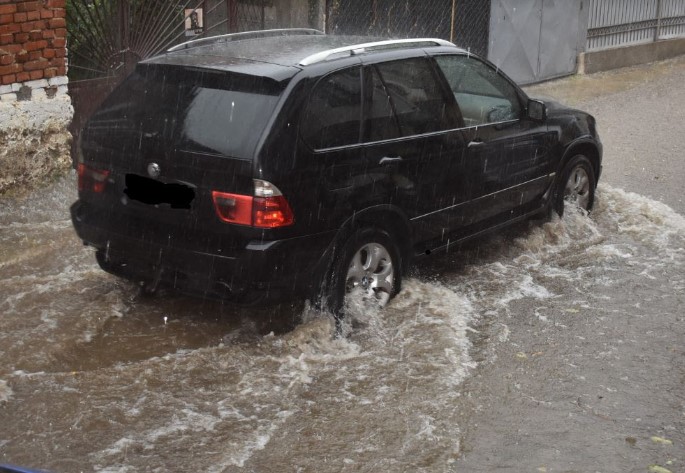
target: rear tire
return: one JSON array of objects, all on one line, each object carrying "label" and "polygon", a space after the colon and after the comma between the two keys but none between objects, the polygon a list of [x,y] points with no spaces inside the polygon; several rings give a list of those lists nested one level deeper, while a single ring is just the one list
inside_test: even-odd
[{"label": "rear tire", "polygon": [[323,305],[338,319],[344,317],[345,299],[351,295],[360,296],[375,303],[380,307],[384,307],[400,290],[402,277],[402,263],[399,250],[389,233],[381,229],[369,227],[355,231],[346,241],[341,249],[334,257],[331,267],[325,282],[323,293]]},{"label": "rear tire", "polygon": [[594,202],[596,183],[594,169],[588,158],[582,155],[575,155],[564,168],[556,185],[555,192],[553,199],[553,210],[562,218],[565,211],[571,209],[581,209],[588,212],[592,209]]}]

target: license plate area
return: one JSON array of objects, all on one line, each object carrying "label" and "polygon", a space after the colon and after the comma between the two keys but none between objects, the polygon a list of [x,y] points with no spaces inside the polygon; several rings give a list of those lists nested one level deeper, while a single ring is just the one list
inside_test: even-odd
[{"label": "license plate area", "polygon": [[165,183],[152,179],[146,177],[133,174],[126,174],[125,179],[126,186],[124,193],[131,199],[149,205],[158,205],[167,204],[173,209],[190,209],[191,204],[195,197],[195,190],[191,187],[187,185],[178,183]]}]

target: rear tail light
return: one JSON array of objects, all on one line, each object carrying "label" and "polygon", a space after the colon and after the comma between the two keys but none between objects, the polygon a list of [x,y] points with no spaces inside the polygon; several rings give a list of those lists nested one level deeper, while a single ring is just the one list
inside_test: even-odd
[{"label": "rear tail light", "polygon": [[102,170],[90,167],[80,162],[77,167],[78,177],[78,191],[91,191],[97,193],[103,192],[110,172],[109,170]]},{"label": "rear tail light", "polygon": [[254,180],[254,195],[245,195],[213,191],[212,196],[217,215],[224,222],[261,228],[276,228],[290,225],[294,223],[294,216],[287,201],[278,188],[266,181]]}]

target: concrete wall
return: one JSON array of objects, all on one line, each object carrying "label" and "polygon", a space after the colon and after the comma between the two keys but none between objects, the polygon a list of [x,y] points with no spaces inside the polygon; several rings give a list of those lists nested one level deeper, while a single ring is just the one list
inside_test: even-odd
[{"label": "concrete wall", "polygon": [[71,162],[70,155],[71,134],[66,130],[73,114],[67,87],[65,0],[16,1],[0,0],[0,195],[8,192],[25,190],[68,169]]},{"label": "concrete wall", "polygon": [[582,74],[587,73],[587,74],[662,60],[685,54],[685,38],[678,38],[649,43],[581,53],[578,62],[578,73]]}]

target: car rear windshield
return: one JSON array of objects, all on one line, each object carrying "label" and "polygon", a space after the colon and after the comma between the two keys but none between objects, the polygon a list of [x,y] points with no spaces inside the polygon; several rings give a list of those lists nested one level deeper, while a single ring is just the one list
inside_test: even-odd
[{"label": "car rear windshield", "polygon": [[178,150],[222,155],[247,159],[251,158],[258,141],[275,109],[279,96],[286,85],[272,79],[222,71],[181,68],[177,66],[139,65],[134,72],[108,99],[98,113],[99,117],[117,121],[124,119],[129,129],[144,136],[156,136]]}]

